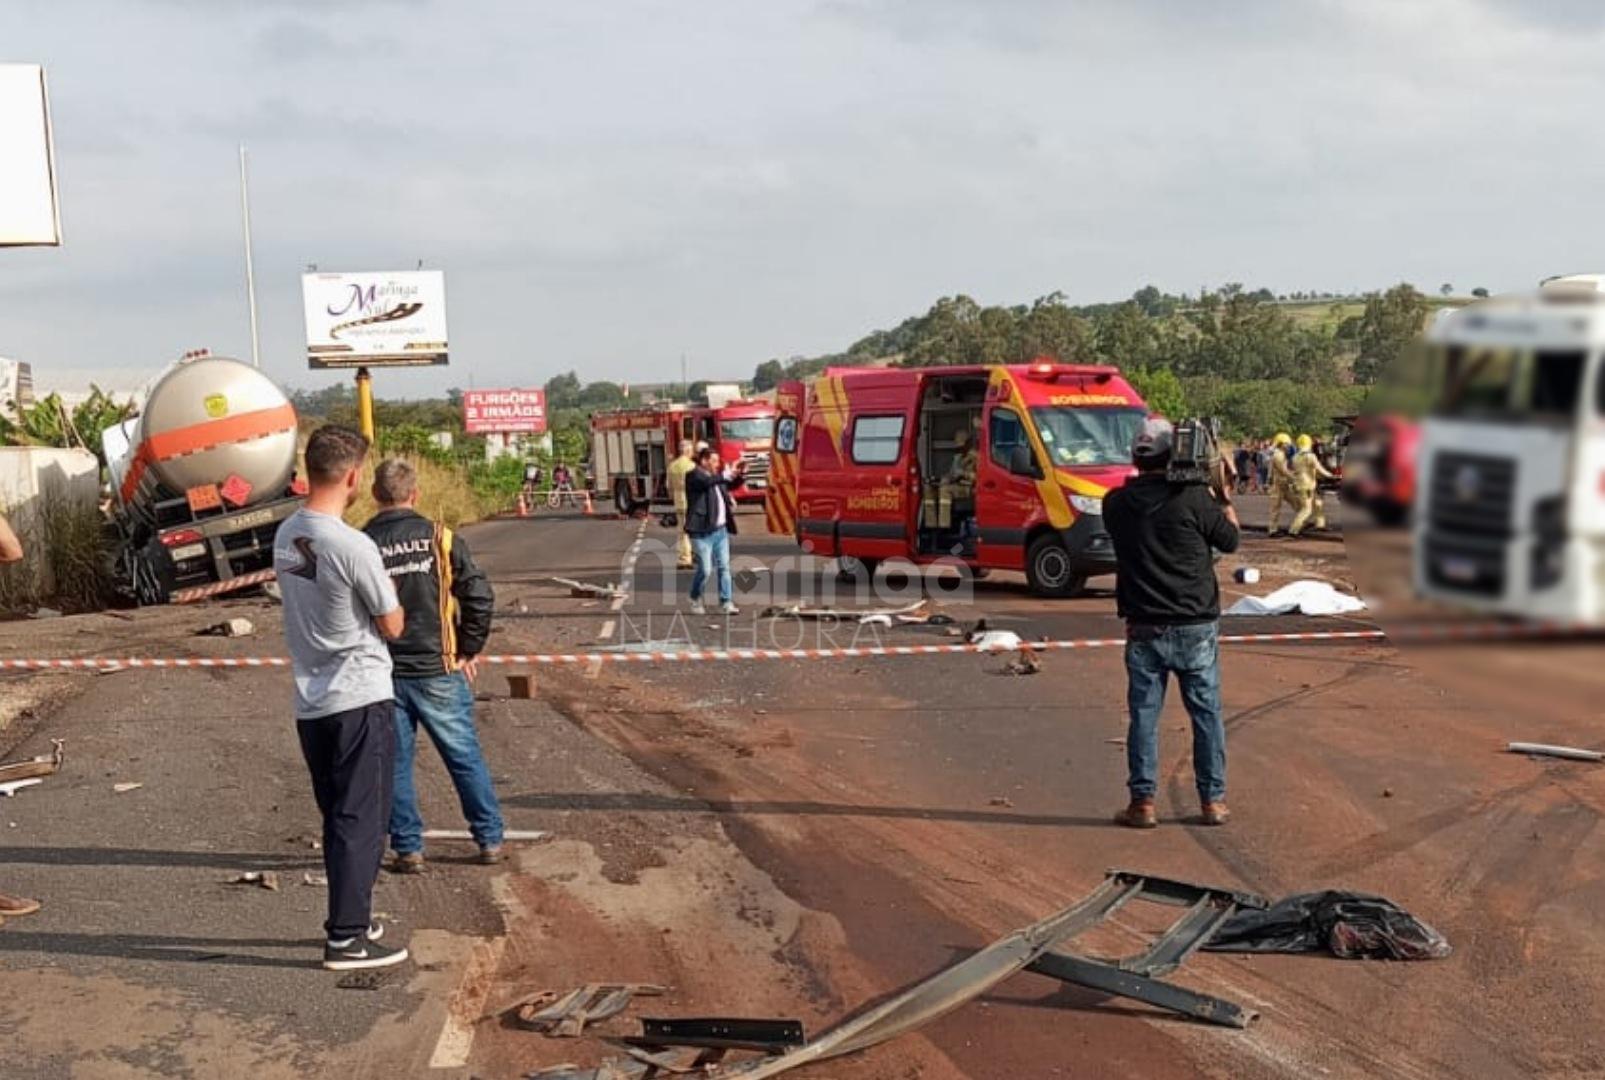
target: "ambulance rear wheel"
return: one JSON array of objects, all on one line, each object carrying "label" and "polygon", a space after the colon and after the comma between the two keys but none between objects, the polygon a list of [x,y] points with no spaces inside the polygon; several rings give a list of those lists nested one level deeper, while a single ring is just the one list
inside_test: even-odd
[{"label": "ambulance rear wheel", "polygon": [[1056,536],[1044,535],[1033,542],[1027,550],[1026,573],[1029,586],[1038,595],[1053,597],[1070,597],[1078,594],[1085,588],[1086,576],[1075,572],[1073,559],[1063,542]]}]

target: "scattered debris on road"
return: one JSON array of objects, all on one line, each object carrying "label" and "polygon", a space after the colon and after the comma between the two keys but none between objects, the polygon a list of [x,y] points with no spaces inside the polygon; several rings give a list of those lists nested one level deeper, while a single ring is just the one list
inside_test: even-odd
[{"label": "scattered debris on road", "polygon": [[120,782],[113,785],[112,789],[115,794],[121,794],[130,792],[141,789],[145,786],[143,782]]},{"label": "scattered debris on road", "polygon": [[1447,957],[1453,949],[1443,935],[1390,901],[1373,895],[1337,890],[1291,895],[1265,909],[1239,912],[1221,926],[1204,946],[1206,950],[1224,952],[1328,953],[1343,959],[1427,960]]},{"label": "scattered debris on road", "polygon": [[0,764],[0,784],[7,784],[22,780],[48,777],[60,771],[64,761],[64,740],[53,739],[51,754]]},{"label": "scattered debris on road", "polygon": [[212,636],[234,638],[252,636],[255,631],[255,627],[251,620],[243,618],[232,618],[221,622],[209,625],[195,632],[195,636]]},{"label": "scattered debris on road", "polygon": [[1605,761],[1605,753],[1581,748],[1546,744],[1519,742],[1510,742],[1507,747],[1508,752],[1517,753],[1533,756],[1551,757],[1572,760],[1594,762]]},{"label": "scattered debris on road", "polygon": [[1244,584],[1255,584],[1259,582],[1261,576],[1260,572],[1256,567],[1237,567],[1234,573],[1234,579],[1237,583]]},{"label": "scattered debris on road", "polygon": [[302,876],[302,885],[312,887],[328,887],[328,882],[327,875],[322,873],[304,872]]},{"label": "scattered debris on road", "polygon": [[586,985],[566,993],[542,991],[510,1007],[514,1021],[521,1028],[554,1037],[567,1038],[578,1037],[588,1025],[606,1020],[624,1011],[636,997],[659,996],[667,992],[665,987],[648,984],[616,984],[601,983]]},{"label": "scattered debris on road", "polygon": [[226,884],[241,886],[254,886],[269,891],[280,891],[280,882],[277,873],[273,871],[246,871],[229,880]]},{"label": "scattered debris on road", "polygon": [[928,600],[918,600],[902,606],[859,609],[850,608],[816,607],[800,603],[767,607],[759,613],[759,618],[793,618],[811,620],[832,620],[865,622],[873,618],[883,618],[888,626],[893,621],[928,623],[933,616],[927,614]]},{"label": "scattered debris on road", "polygon": [[691,1048],[709,1050],[745,1050],[774,1055],[805,1045],[807,1040],[804,1026],[800,1021],[787,1019],[737,1018],[696,1018],[642,1019],[642,1035],[609,1040],[623,1046],[659,1051],[674,1048]]},{"label": "scattered debris on road", "polygon": [[[545,831],[512,829],[504,831],[503,840],[509,842],[535,842],[547,839],[551,834]],[[468,841],[473,839],[470,831],[453,829],[426,829],[423,833],[424,839],[437,840],[457,840]]]},{"label": "scattered debris on road", "polygon": [[1033,650],[1023,645],[1003,667],[1001,673],[1015,675],[1035,675],[1041,670],[1041,662]]},{"label": "scattered debris on road", "polygon": [[43,778],[31,778],[20,780],[0,783],[0,796],[7,797],[14,797],[19,790],[43,784]]},{"label": "scattered debris on road", "polygon": [[[871,1008],[860,1011],[814,1039],[787,1051],[721,1066],[724,1049],[690,1047],[657,1055],[633,1047],[630,1057],[610,1060],[595,1068],[556,1067],[531,1074],[531,1080],[641,1080],[667,1072],[696,1072],[706,1077],[764,1080],[801,1066],[865,1050],[916,1029],[972,1001],[1023,969],[1113,996],[1127,997],[1222,1026],[1245,1028],[1257,1014],[1234,1003],[1163,982],[1161,977],[1175,970],[1240,909],[1265,909],[1269,904],[1262,897],[1116,869],[1095,891],[1050,917],[1016,931]],[[1188,909],[1141,954],[1113,961],[1092,959],[1063,951],[1063,947],[1137,899]]]},{"label": "scattered debris on road", "polygon": [[1010,808],[1014,806],[1012,800],[1004,796],[994,796],[988,800],[988,804],[993,807]]},{"label": "scattered debris on road", "polygon": [[591,598],[612,599],[626,595],[620,587],[611,582],[603,584],[582,582],[577,580],[558,576],[547,576],[546,579],[569,589],[570,596],[578,598]]}]

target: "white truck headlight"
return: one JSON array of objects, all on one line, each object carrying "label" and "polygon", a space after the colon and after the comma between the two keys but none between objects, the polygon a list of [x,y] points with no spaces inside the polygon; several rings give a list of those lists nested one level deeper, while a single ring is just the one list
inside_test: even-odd
[{"label": "white truck headlight", "polygon": [[1069,497],[1070,503],[1077,513],[1089,515],[1101,515],[1103,502],[1102,498],[1071,493]]}]

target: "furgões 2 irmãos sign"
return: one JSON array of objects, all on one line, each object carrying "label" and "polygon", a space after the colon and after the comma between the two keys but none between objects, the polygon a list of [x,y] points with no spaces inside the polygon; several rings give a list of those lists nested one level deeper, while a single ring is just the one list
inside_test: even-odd
[{"label": "furg\u00f5es 2 irm\u00e3os sign", "polygon": [[470,435],[481,434],[543,434],[547,429],[544,389],[504,389],[500,390],[466,390],[462,392],[465,432]]}]

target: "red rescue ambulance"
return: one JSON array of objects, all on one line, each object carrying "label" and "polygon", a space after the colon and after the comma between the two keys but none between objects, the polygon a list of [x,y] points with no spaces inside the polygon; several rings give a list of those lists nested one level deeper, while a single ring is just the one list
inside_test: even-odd
[{"label": "red rescue ambulance", "polygon": [[786,382],[777,390],[777,417],[766,512],[770,532],[792,536],[810,552],[869,567],[888,559],[960,562],[975,570],[1023,570],[1034,592],[1062,597],[1080,592],[1089,576],[1113,572],[1116,559],[1101,517],[1103,496],[1131,476],[1130,444],[1149,409],[1115,367],[1045,363],[1025,365],[887,369],[833,368],[809,384]]}]

